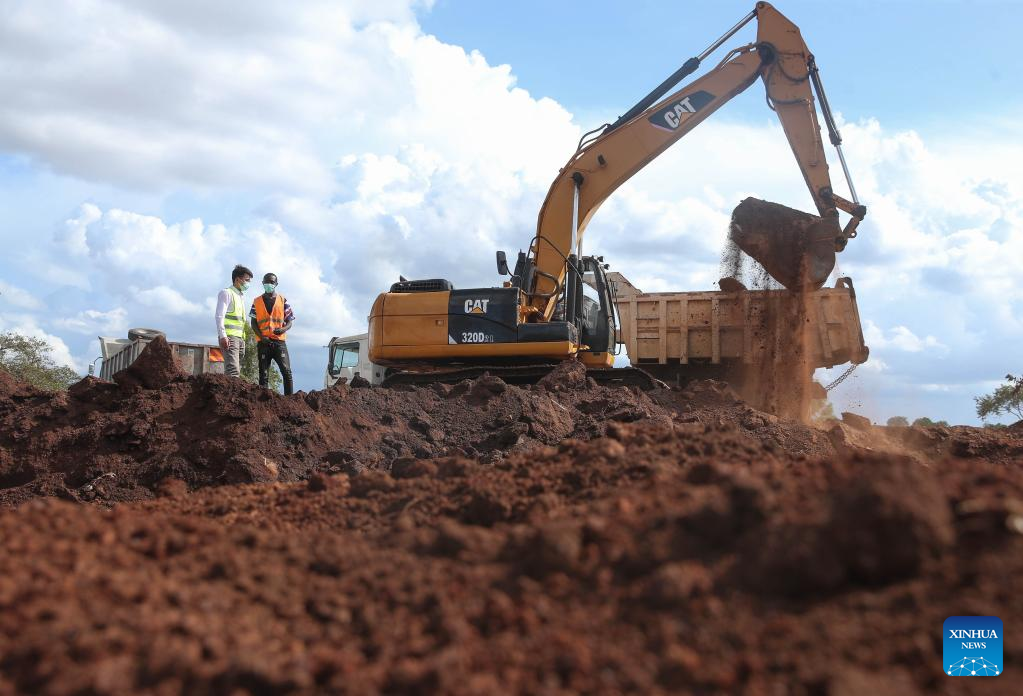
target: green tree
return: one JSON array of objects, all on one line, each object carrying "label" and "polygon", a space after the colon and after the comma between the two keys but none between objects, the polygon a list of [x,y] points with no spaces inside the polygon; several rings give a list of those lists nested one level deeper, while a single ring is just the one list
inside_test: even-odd
[{"label": "green tree", "polygon": [[44,390],[56,390],[65,389],[81,379],[80,375],[68,367],[55,364],[51,356],[51,348],[45,340],[26,336],[13,332],[2,332],[0,336],[0,367],[18,379]]},{"label": "green tree", "polygon": [[[259,383],[257,344],[255,334],[252,330],[250,325],[246,324],[244,328],[245,352],[241,362],[241,378],[255,384]],[[268,386],[272,390],[282,394],[283,388],[283,380],[275,365],[271,363],[268,375]]]},{"label": "green tree", "polygon": [[921,417],[914,420],[911,425],[916,426],[926,427],[931,426],[941,426],[948,427],[949,423],[944,420],[934,421],[927,417]]},{"label": "green tree", "polygon": [[909,422],[907,418],[903,416],[892,416],[887,421],[887,426],[892,427],[909,427]]},{"label": "green tree", "polygon": [[1005,383],[999,386],[990,394],[974,398],[977,416],[986,421],[990,417],[1011,416],[1018,420],[1023,420],[1023,376],[1018,377],[1008,374],[1005,378]]}]

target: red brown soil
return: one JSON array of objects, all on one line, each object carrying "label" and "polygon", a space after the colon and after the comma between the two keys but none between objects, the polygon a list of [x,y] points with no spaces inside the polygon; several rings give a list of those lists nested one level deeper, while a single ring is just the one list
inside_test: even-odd
[{"label": "red brown soil", "polygon": [[[579,363],[566,363],[533,388],[514,387],[490,376],[450,386],[406,390],[357,388],[346,385],[282,398],[273,392],[223,375],[190,376],[178,371],[164,339],[153,340],[132,367],[115,375],[116,384],[86,378],[66,392],[40,392],[11,382],[0,396],[0,504],[15,504],[44,494],[74,500],[124,502],[154,497],[158,483],[165,478],[180,478],[190,489],[232,483],[305,480],[313,471],[356,474],[367,468],[389,470],[396,461],[449,455],[474,456],[492,462],[509,452],[555,444],[568,437],[587,439],[603,435],[608,423],[646,421],[668,424],[676,413],[693,407],[693,399],[674,400],[662,394],[658,401],[642,391],[597,386]],[[734,396],[726,391],[707,393],[700,401],[725,399],[738,409]],[[816,435],[819,446],[831,451],[826,437]]]},{"label": "red brown soil", "polygon": [[[1023,434],[1005,429],[805,427],[752,410],[717,382],[695,382],[684,390],[641,392],[597,386],[566,365],[541,387],[516,388],[489,377],[439,390],[334,389],[284,398],[228,378],[174,375],[160,387],[83,381],[65,395],[39,393],[0,376],[0,477],[6,509],[0,516],[0,693],[241,693],[657,693],[816,694],[1013,693],[1023,647],[1006,638],[1006,675],[980,682],[949,678],[941,672],[942,624],[948,615],[997,615],[1009,631],[1023,620]],[[906,456],[880,450],[898,441]],[[277,479],[225,486],[230,480]]]}]

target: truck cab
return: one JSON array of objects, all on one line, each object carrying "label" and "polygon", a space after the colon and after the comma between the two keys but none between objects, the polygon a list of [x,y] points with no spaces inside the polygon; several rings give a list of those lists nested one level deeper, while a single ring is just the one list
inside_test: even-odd
[{"label": "truck cab", "polygon": [[384,367],[370,363],[368,351],[368,333],[332,338],[328,345],[328,358],[324,381],[324,389],[335,385],[342,376],[350,382],[357,375],[369,380],[371,384],[376,385],[382,383],[384,376]]}]

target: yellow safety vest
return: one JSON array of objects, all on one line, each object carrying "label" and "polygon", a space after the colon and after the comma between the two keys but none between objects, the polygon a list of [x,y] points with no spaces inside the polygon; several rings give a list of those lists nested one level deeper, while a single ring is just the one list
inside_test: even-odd
[{"label": "yellow safety vest", "polygon": [[245,317],[243,311],[242,295],[234,285],[227,288],[231,293],[232,302],[230,306],[225,314],[224,321],[225,334],[229,337],[244,338]]}]

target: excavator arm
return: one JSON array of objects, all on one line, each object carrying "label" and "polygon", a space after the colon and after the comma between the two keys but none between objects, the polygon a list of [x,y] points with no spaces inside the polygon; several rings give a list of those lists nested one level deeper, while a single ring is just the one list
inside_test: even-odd
[{"label": "excavator arm", "polygon": [[[802,39],[798,28],[767,2],[758,2],[755,9],[698,57],[693,58],[616,122],[602,127],[588,142],[585,135],[578,149],[554,181],[540,210],[536,235],[531,242],[527,262],[528,276],[520,279],[526,320],[549,321],[590,219],[604,200],[627,180],[760,77],[766,86],[768,104],[777,113],[821,219],[813,234],[833,245],[830,266],[834,265],[833,251],[840,251],[866,213],[849,181],[854,201],[848,201],[833,193],[812,91],[817,90],[832,143],[837,147],[848,180],[848,173],[840,147],[841,140],[822,89],[813,56]],[[699,67],[701,61],[755,17],[758,22],[757,42],[731,51],[719,65],[705,75],[662,99],[665,92]],[[838,208],[854,216],[844,230],[838,225]],[[695,162],[678,176],[699,176],[700,164]]]}]

